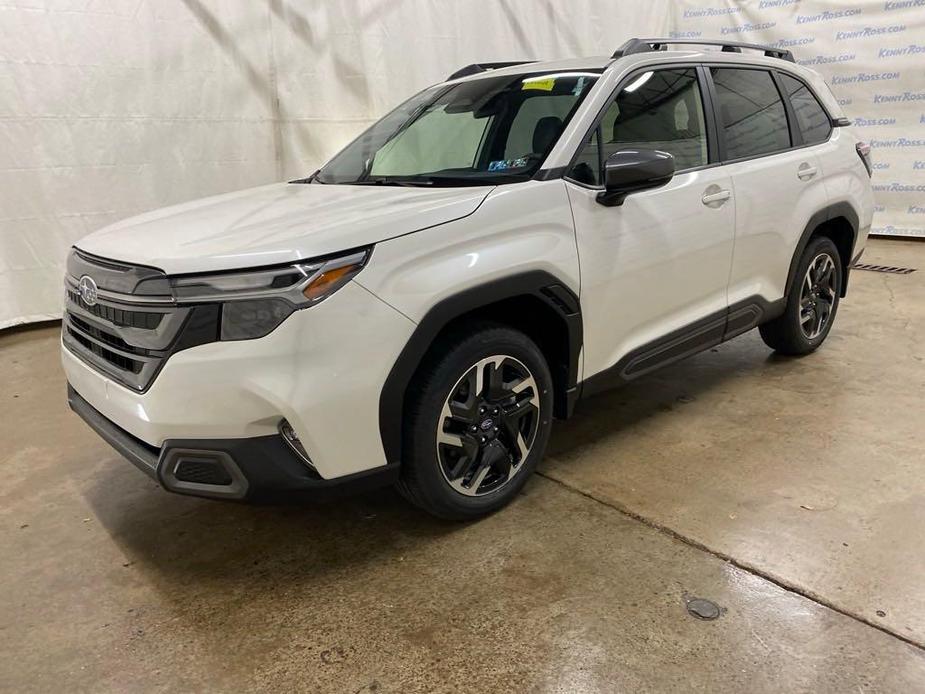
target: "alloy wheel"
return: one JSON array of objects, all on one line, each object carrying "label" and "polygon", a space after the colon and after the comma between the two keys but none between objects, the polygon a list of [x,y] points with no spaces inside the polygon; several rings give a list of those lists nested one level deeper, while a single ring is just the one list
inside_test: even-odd
[{"label": "alloy wheel", "polygon": [[817,338],[825,329],[832,315],[837,295],[837,276],[835,263],[832,257],[827,253],[821,253],[814,258],[807,271],[802,286],[800,300],[800,326],[805,337],[810,340]]},{"label": "alloy wheel", "polygon": [[482,359],[468,369],[451,389],[445,401],[437,426],[436,441],[438,462],[443,476],[453,489],[466,496],[480,496],[497,490],[509,483],[523,468],[538,431],[540,419],[540,401],[537,383],[532,373],[522,362],[511,356],[497,355]]}]

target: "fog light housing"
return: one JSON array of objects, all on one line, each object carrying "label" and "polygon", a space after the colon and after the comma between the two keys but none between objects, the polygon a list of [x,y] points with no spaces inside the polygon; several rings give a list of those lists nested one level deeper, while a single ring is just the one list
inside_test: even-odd
[{"label": "fog light housing", "polygon": [[300,461],[317,474],[317,472],[304,447],[291,425],[286,419],[280,421],[278,428],[280,435],[290,448],[299,457]]}]

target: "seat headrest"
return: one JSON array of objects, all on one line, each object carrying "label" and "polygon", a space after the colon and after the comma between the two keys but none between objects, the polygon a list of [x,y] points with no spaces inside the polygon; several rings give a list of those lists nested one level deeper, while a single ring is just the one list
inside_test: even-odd
[{"label": "seat headrest", "polygon": [[545,153],[560,135],[563,128],[563,122],[558,116],[546,116],[538,120],[533,133],[532,145],[534,153]]}]

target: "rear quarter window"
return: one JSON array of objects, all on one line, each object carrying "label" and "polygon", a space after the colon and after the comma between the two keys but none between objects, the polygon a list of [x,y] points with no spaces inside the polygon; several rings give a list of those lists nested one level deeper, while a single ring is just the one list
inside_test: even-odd
[{"label": "rear quarter window", "polygon": [[832,128],[828,115],[809,88],[801,81],[789,75],[780,73],[781,81],[796,115],[798,125],[803,137],[804,144],[815,144],[823,142],[829,138]]}]

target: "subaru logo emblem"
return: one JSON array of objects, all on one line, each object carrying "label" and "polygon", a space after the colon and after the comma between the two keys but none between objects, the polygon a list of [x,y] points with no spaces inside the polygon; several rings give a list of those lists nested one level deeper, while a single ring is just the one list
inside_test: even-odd
[{"label": "subaru logo emblem", "polygon": [[494,423],[492,419],[488,418],[481,422],[480,427],[483,431],[487,431],[493,427]]},{"label": "subaru logo emblem", "polygon": [[85,275],[80,278],[77,289],[83,303],[88,306],[93,306],[97,303],[98,295],[98,289],[94,280],[89,275]]}]

